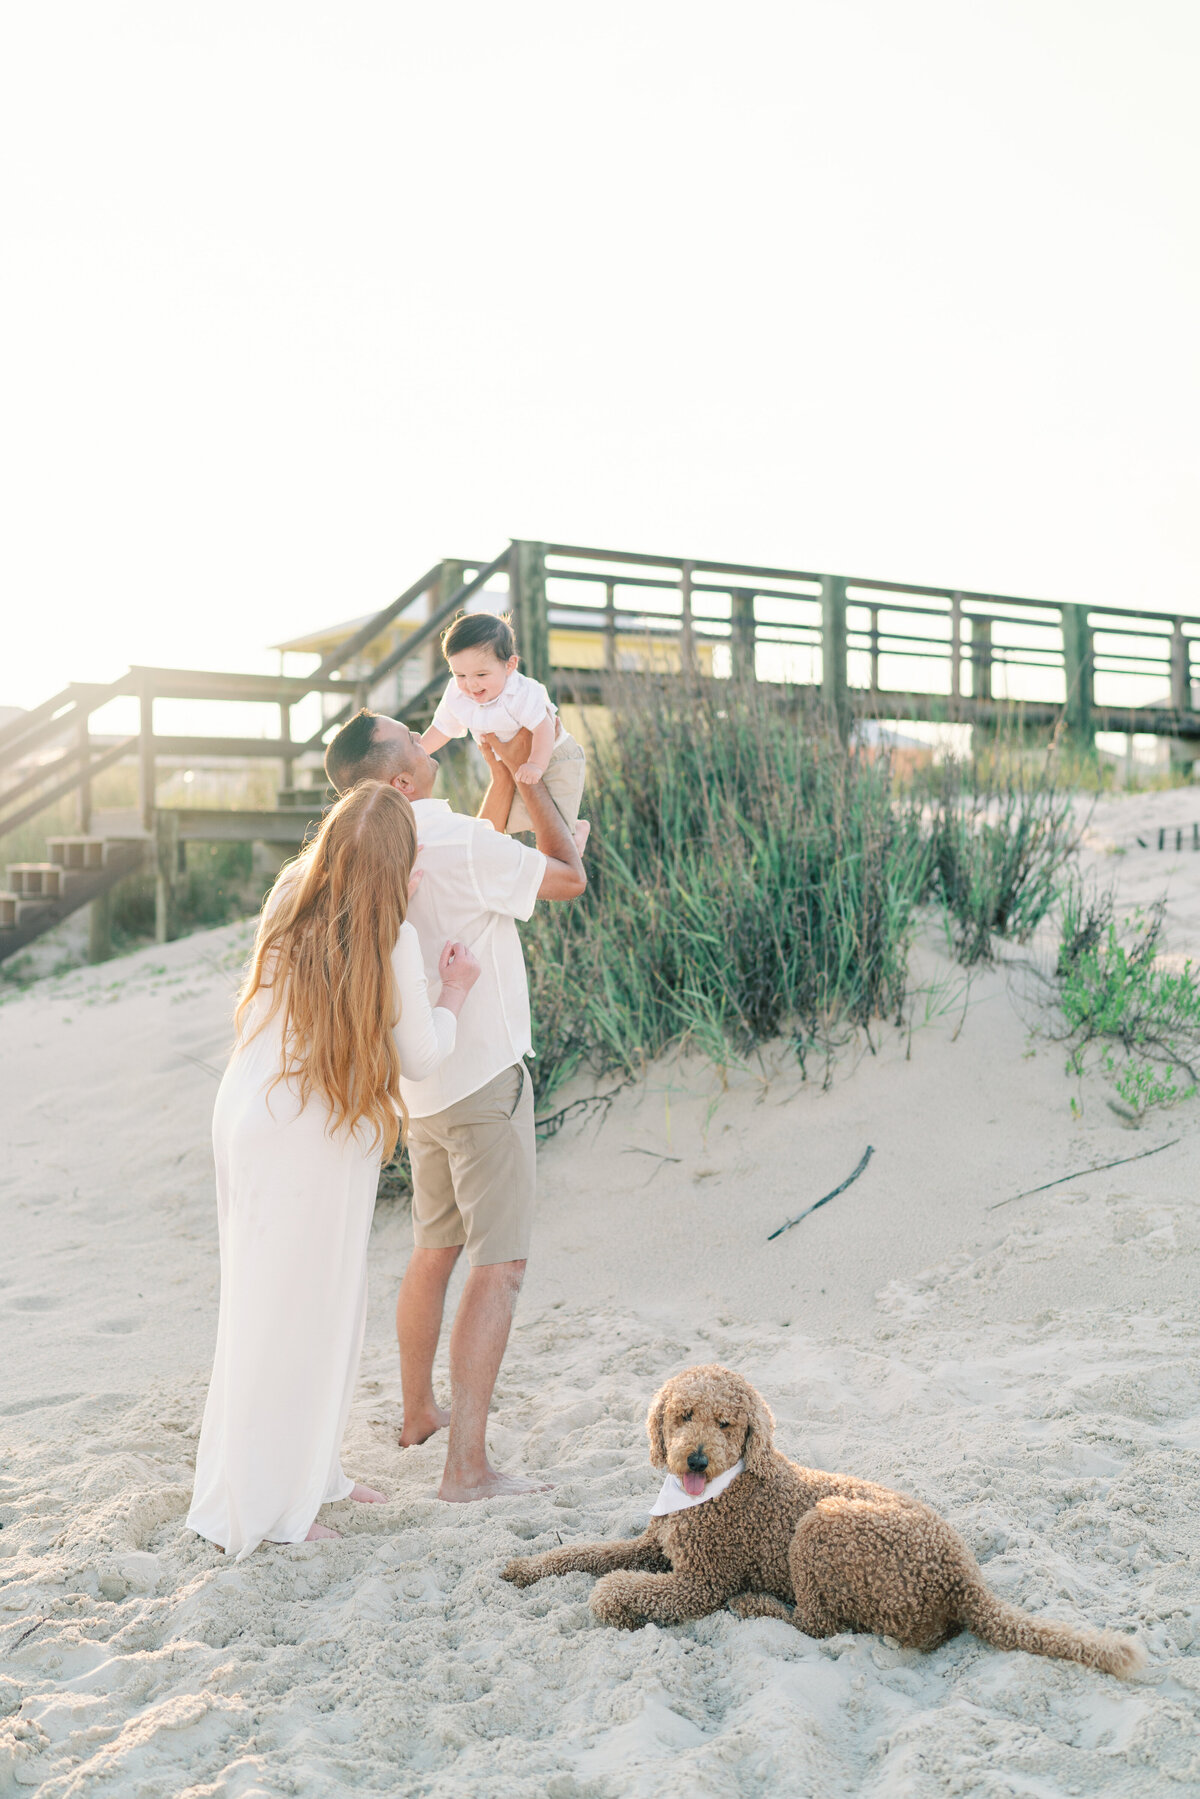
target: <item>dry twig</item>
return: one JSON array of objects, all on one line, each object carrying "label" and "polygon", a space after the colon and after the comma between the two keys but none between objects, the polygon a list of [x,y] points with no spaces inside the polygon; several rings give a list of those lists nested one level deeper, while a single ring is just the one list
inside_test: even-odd
[{"label": "dry twig", "polygon": [[1089,1174],[1106,1170],[1150,1156],[1175,1145],[1182,1140],[1177,1138],[1131,1156],[1088,1167],[996,1202],[992,1202],[986,1209],[995,1209],[1024,1197],[1028,1197]]},{"label": "dry twig", "polygon": [[769,1235],[766,1241],[771,1241],[778,1237],[845,1190],[862,1174],[874,1152],[873,1146],[869,1145],[857,1166],[843,1182]]}]

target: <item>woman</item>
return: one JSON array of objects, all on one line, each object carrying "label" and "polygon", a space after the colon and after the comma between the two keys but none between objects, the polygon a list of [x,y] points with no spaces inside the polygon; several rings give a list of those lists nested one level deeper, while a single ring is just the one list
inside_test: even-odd
[{"label": "woman", "polygon": [[347,1497],[376,1502],[384,1496],[354,1484],[341,1469],[340,1453],[365,1326],[367,1245],[381,1160],[394,1150],[403,1114],[397,1081],[428,1077],[453,1047],[458,1014],[480,968],[462,944],[446,944],[439,966],[442,984],[436,1008],[430,1006],[417,934],[405,917],[417,848],[414,814],[404,796],[383,782],[359,784],[329,812],[313,844],[282,872],[268,898],[236,1010],[237,1042],[217,1096],[213,1123],[221,1265],[220,1309],[215,1362],[199,1444],[190,1527],[241,1560],[262,1541],[291,1542],[338,1534],[314,1521],[320,1505]]}]

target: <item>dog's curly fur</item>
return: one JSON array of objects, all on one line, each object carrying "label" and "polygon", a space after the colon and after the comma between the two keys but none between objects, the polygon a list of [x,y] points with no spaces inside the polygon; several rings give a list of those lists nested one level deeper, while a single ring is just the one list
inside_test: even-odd
[{"label": "dog's curly fur", "polygon": [[683,1478],[690,1464],[710,1481],[743,1458],[745,1470],[717,1497],[701,1505],[652,1518],[639,1539],[566,1547],[508,1562],[502,1576],[522,1588],[546,1576],[580,1570],[602,1576],[590,1597],[597,1618],[624,1628],[684,1622],[730,1605],[741,1617],[780,1617],[815,1638],[853,1629],[889,1635],[905,1646],[929,1650],[965,1628],[995,1647],[1064,1658],[1123,1677],[1135,1672],[1146,1658],[1132,1638],[1032,1618],[993,1596],[964,1540],[926,1504],[876,1484],[798,1466],[773,1448],[773,1416],[760,1395],[740,1376],[716,1364],[689,1368],[666,1383],[651,1403],[647,1423],[652,1463]]}]

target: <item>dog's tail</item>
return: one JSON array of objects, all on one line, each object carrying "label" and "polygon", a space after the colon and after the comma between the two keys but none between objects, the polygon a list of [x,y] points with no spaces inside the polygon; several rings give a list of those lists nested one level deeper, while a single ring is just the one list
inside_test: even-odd
[{"label": "dog's tail", "polygon": [[1063,1623],[1038,1619],[1001,1601],[977,1578],[963,1582],[957,1612],[958,1619],[968,1630],[993,1647],[1067,1659],[1126,1679],[1145,1666],[1146,1654],[1141,1645],[1129,1637],[1110,1632],[1076,1628]]}]

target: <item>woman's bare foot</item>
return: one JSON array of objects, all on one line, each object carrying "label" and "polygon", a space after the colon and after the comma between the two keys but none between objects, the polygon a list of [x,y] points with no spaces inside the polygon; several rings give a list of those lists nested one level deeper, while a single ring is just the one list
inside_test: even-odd
[{"label": "woman's bare foot", "polygon": [[508,1475],[489,1467],[479,1481],[454,1481],[444,1476],[437,1495],[441,1500],[453,1503],[467,1503],[489,1498],[543,1492],[552,1490],[549,1484],[532,1478]]},{"label": "woman's bare foot", "polygon": [[374,1504],[387,1503],[387,1495],[360,1483],[356,1483],[348,1496],[350,1500],[361,1503]]},{"label": "woman's bare foot", "polygon": [[425,1411],[415,1414],[411,1419],[406,1415],[399,1439],[399,1446],[403,1448],[415,1446],[425,1442],[439,1430],[449,1426],[451,1414],[447,1409],[432,1405]]},{"label": "woman's bare foot", "polygon": [[341,1533],[331,1528],[314,1522],[307,1533],[304,1541],[310,1541],[339,1538]]},{"label": "woman's bare foot", "polygon": [[588,840],[591,828],[590,821],[579,819],[573,833],[574,842],[578,854],[582,855]]}]

